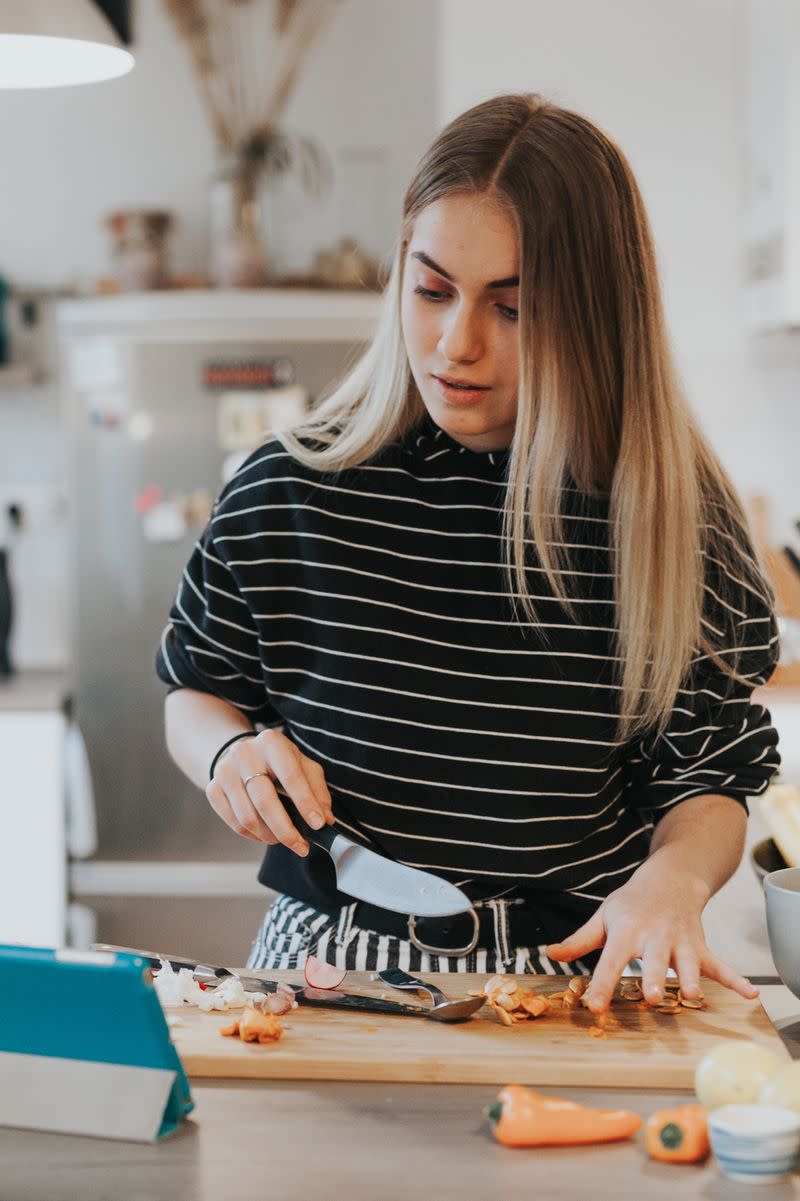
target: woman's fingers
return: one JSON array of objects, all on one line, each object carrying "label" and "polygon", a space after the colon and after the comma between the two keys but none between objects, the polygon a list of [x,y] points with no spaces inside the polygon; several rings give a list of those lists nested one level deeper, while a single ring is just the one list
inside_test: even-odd
[{"label": "woman's fingers", "polygon": [[291,741],[277,730],[262,731],[241,753],[250,762],[256,748],[261,753],[273,776],[290,798],[308,824],[315,829],[321,829],[332,814],[332,802],[320,770],[311,767],[312,760],[306,760]]},{"label": "woman's fingers", "polygon": [[545,949],[546,956],[559,962],[569,962],[598,948],[604,944],[606,936],[605,926],[601,912],[597,910],[587,922],[562,942],[548,945]]},{"label": "woman's fingers", "polygon": [[609,933],[607,941],[593,974],[586,996],[586,1004],[591,1011],[597,1013],[605,1010],[609,1006],[616,987],[625,968],[633,956],[638,952],[630,937],[624,929],[617,931],[612,929]]},{"label": "woman's fingers", "polygon": [[301,856],[308,855],[309,845],[294,824],[278,793],[278,788],[289,797],[307,823],[317,830],[333,819],[331,798],[320,765],[302,755],[294,744],[278,730],[268,730],[251,739],[237,741],[219,760],[212,785],[206,790],[210,803],[231,828],[246,837],[273,845],[279,841]]},{"label": "woman's fingers", "polygon": [[737,992],[747,999],[755,999],[759,994],[759,990],[752,985],[748,980],[711,953],[707,953],[702,962],[702,968],[705,975],[716,980],[732,990]]},{"label": "woman's fingers", "polygon": [[266,826],[258,833],[250,829],[242,822],[232,806],[222,786],[214,778],[206,788],[206,796],[211,806],[218,815],[233,831],[241,836],[257,842],[265,842],[272,845],[276,843],[277,839]]},{"label": "woman's fingers", "polygon": [[[309,852],[308,844],[289,818],[272,782],[266,774],[260,774],[258,765],[243,765],[230,761],[222,765],[218,774],[232,809],[240,825],[250,833],[259,836],[262,841],[270,841],[270,836],[304,858]],[[249,775],[254,777],[244,784]]]},{"label": "woman's fingers", "polygon": [[663,1000],[665,980],[671,957],[669,942],[652,942],[645,945],[642,960],[642,989],[645,1000],[651,1004],[656,1004]]},{"label": "woman's fingers", "polygon": [[673,958],[675,970],[677,974],[682,995],[688,1000],[699,1000],[701,996],[700,977],[700,958],[697,951],[688,946],[681,946],[675,950]]}]

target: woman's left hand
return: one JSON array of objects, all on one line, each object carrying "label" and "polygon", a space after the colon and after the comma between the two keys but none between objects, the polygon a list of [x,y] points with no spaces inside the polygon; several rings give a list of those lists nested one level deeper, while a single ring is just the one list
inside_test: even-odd
[{"label": "woman's left hand", "polygon": [[758,997],[758,991],[742,976],[709,951],[700,918],[709,896],[702,882],[692,875],[676,875],[674,867],[667,871],[659,868],[656,856],[641,865],[628,882],[610,895],[586,923],[564,941],[546,947],[547,957],[563,962],[569,962],[599,948],[603,950],[586,994],[588,1007],[597,1014],[608,1007],[618,981],[632,958],[642,959],[642,986],[646,1002],[655,1004],[663,999],[666,971],[670,965],[676,970],[683,996],[690,1000],[700,998],[700,974],[716,980],[750,1000]]}]

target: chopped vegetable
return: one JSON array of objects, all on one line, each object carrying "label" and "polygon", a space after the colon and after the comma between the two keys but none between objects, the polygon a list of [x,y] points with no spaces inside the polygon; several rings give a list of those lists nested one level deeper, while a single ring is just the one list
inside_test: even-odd
[{"label": "chopped vegetable", "polygon": [[230,1025],[220,1028],[220,1035],[231,1037],[237,1037],[246,1042],[258,1042],[262,1044],[279,1040],[283,1033],[283,1026],[280,1020],[276,1015],[258,1012],[249,1005],[240,1017],[235,1019]]},{"label": "chopped vegetable", "polygon": [[760,1090],[757,1100],[761,1104],[767,1104],[791,1109],[800,1115],[800,1061],[796,1061],[783,1067],[767,1080]]},{"label": "chopped vegetable", "polygon": [[550,1000],[531,989],[520,988],[515,977],[498,975],[489,979],[484,986],[483,992],[487,995],[489,1005],[502,1024],[509,1026],[531,1017],[535,1018],[546,1014],[551,1008]]},{"label": "chopped vegetable", "polygon": [[698,1064],[695,1074],[695,1090],[699,1101],[708,1109],[713,1109],[729,1103],[747,1103],[756,1102],[765,1083],[783,1067],[783,1062],[769,1049],[751,1041],[743,1040],[723,1040],[714,1045]]},{"label": "chopped vegetable", "polygon": [[313,956],[309,956],[306,960],[304,970],[305,980],[310,987],[326,990],[336,989],[343,982],[347,971],[321,960]]},{"label": "chopped vegetable", "polygon": [[543,1096],[524,1086],[508,1085],[502,1089],[488,1112],[495,1138],[504,1145],[512,1147],[589,1144],[627,1139],[639,1130],[643,1121],[636,1113],[622,1109],[595,1109],[562,1099]]},{"label": "chopped vegetable", "polygon": [[675,1108],[658,1111],[652,1114],[646,1123],[645,1136],[647,1151],[652,1158],[666,1162],[687,1163],[699,1162],[706,1159],[710,1150],[707,1121],[707,1111],[700,1104],[687,1104]]}]

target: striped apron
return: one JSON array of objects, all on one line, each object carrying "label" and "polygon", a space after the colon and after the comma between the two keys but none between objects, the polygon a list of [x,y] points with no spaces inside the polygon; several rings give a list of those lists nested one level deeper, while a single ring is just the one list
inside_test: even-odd
[{"label": "striped apron", "polygon": [[490,906],[494,916],[494,946],[476,948],[466,956],[438,956],[421,951],[409,941],[359,927],[353,921],[357,903],[342,907],[337,915],[332,916],[283,893],[270,905],[252,946],[247,966],[253,969],[291,969],[301,967],[310,955],[346,970],[376,971],[395,966],[410,972],[439,972],[535,974],[591,974],[591,969],[580,959],[568,964],[557,963],[544,954],[545,944],[535,947],[509,946],[507,914],[509,906],[522,901],[497,899],[475,902],[475,907]]}]

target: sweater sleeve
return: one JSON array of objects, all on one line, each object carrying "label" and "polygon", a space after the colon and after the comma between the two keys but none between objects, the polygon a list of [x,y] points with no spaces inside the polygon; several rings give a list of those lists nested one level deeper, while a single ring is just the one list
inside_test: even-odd
[{"label": "sweater sleeve", "polygon": [[225,495],[224,491],[186,566],[156,654],[156,670],[159,678],[174,689],[185,687],[212,694],[236,707],[256,725],[277,725],[281,719],[268,701],[263,675],[257,630],[248,602],[242,594],[234,567],[229,564],[223,547],[214,539],[215,520]]},{"label": "sweater sleeve", "polygon": [[[735,611],[728,611],[730,633],[718,657],[736,661],[738,673],[746,682],[734,681],[708,654],[696,653],[685,686],[679,690],[667,727],[661,735],[645,737],[631,747],[625,761],[625,792],[627,803],[655,825],[673,807],[689,797],[704,794],[722,794],[738,800],[747,812],[747,797],[763,793],[781,763],[777,748],[778,736],[765,705],[752,700],[752,691],[771,677],[779,656],[779,640],[775,616],[765,597],[746,585],[738,594]],[[704,623],[719,632],[723,626],[725,606],[710,574]]]}]

